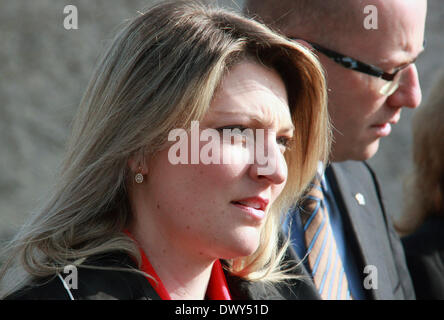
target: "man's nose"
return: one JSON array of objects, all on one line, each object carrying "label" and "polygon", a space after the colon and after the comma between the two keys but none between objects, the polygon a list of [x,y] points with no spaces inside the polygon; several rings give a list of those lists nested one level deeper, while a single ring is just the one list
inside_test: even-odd
[{"label": "man's nose", "polygon": [[397,108],[406,107],[411,108],[415,108],[419,106],[421,102],[422,96],[417,69],[415,64],[412,64],[408,67],[402,71],[399,87],[387,100],[387,103],[391,106]]}]

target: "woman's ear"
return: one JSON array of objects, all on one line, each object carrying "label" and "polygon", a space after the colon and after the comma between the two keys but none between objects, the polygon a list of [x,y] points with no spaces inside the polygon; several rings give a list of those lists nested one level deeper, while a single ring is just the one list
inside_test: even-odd
[{"label": "woman's ear", "polygon": [[138,169],[140,165],[140,161],[135,159],[135,157],[133,156],[129,158],[127,162],[128,167],[130,170],[130,171],[134,173],[137,172]]},{"label": "woman's ear", "polygon": [[136,174],[136,173],[140,173],[144,175],[148,173],[148,169],[144,154],[137,153],[131,156],[130,156],[127,162],[128,167],[130,171]]},{"label": "woman's ear", "polygon": [[138,184],[139,184],[143,183],[145,179],[144,177],[147,173],[147,165],[145,161],[145,156],[141,157],[136,155],[132,156],[128,159],[128,166],[133,175],[134,179],[134,181]]}]

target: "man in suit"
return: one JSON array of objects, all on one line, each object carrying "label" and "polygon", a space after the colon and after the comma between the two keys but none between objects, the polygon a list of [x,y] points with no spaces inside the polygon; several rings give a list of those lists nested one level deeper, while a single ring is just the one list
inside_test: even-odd
[{"label": "man in suit", "polygon": [[329,91],[329,111],[332,122],[334,139],[328,168],[319,168],[319,184],[313,188],[306,200],[295,210],[290,212],[286,224],[286,230],[291,229],[291,245],[300,257],[305,257],[305,265],[323,299],[415,299],[414,291],[406,265],[403,249],[389,216],[385,211],[381,191],[374,173],[365,161],[377,152],[380,139],[389,135],[391,126],[399,122],[402,107],[415,108],[421,103],[421,93],[415,61],[423,49],[427,0],[284,0],[280,1],[264,0],[246,0],[244,12],[310,48],[319,58],[326,72]]}]

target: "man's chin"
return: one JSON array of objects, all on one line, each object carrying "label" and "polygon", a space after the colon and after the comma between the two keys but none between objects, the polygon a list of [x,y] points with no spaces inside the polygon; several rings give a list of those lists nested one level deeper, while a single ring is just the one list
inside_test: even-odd
[{"label": "man's chin", "polygon": [[367,146],[363,152],[362,156],[358,159],[356,160],[364,161],[369,159],[373,157],[377,152],[379,148],[379,139],[376,139],[374,142]]},{"label": "man's chin", "polygon": [[373,157],[377,152],[379,148],[379,139],[376,140],[364,147],[359,146],[353,149],[349,150],[343,150],[343,152],[339,152],[339,148],[335,148],[333,147],[330,159],[331,162],[340,162],[352,160],[357,161],[364,161],[369,159]]}]

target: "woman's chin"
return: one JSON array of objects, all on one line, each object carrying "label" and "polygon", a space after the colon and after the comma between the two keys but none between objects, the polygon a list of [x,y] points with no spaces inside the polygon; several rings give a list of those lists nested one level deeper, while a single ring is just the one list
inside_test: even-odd
[{"label": "woman's chin", "polygon": [[248,232],[243,232],[242,236],[235,239],[228,244],[228,242],[223,250],[225,252],[221,252],[220,258],[225,259],[232,259],[244,257],[251,255],[256,252],[259,246],[260,242],[260,235],[258,231],[252,231]]}]

